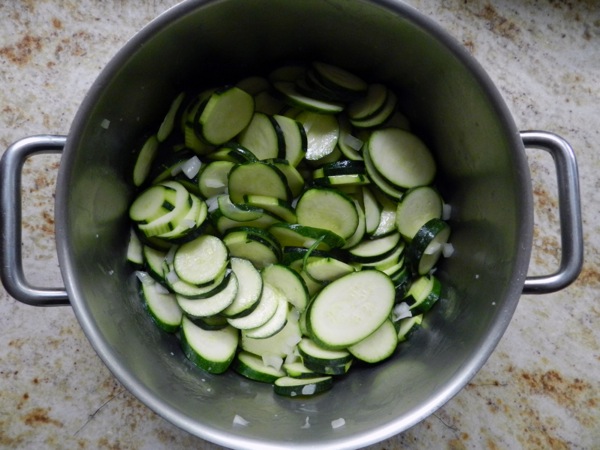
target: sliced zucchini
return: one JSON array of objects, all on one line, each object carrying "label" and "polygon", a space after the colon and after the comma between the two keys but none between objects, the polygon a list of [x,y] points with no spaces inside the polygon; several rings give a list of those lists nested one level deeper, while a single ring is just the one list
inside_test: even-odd
[{"label": "sliced zucchini", "polygon": [[284,151],[280,153],[280,157],[288,161],[293,167],[297,166],[304,157],[307,151],[308,142],[306,132],[303,125],[298,121],[288,117],[280,115],[275,115],[271,118],[278,124],[283,137],[284,143]]},{"label": "sliced zucchini", "polygon": [[431,184],[436,172],[436,166],[432,153],[415,134],[396,128],[377,129],[371,133],[368,144],[368,152],[376,171],[382,175],[389,183],[402,189]]},{"label": "sliced zucchini", "polygon": [[309,276],[318,282],[331,282],[351,273],[352,273],[356,270],[352,266],[334,258],[318,258],[312,258],[306,265],[304,269]]},{"label": "sliced zucchini", "polygon": [[143,250],[143,245],[135,230],[132,227],[130,230],[130,238],[127,246],[127,250],[126,257],[128,262],[132,263],[134,267],[142,267],[144,263]]},{"label": "sliced zucchini", "polygon": [[244,330],[241,331],[241,341],[240,345],[242,349],[259,356],[276,356],[281,358],[285,358],[289,355],[293,353],[297,343],[301,340],[302,335],[300,330],[298,316],[291,309],[288,313],[287,321],[282,330],[270,337],[262,339],[258,339],[250,338],[246,335]]},{"label": "sliced zucchini", "polygon": [[442,218],[443,205],[442,199],[436,189],[430,186],[421,186],[409,190],[405,193],[398,205],[396,217],[396,226],[399,231],[407,241],[411,241],[421,227],[430,220],[435,218],[438,219]]},{"label": "sliced zucchini", "polygon": [[307,148],[305,158],[313,161],[322,160],[335,151],[339,137],[339,125],[336,116],[316,112],[304,111],[297,116],[296,120],[302,123],[306,133],[307,141]]},{"label": "sliced zucchini", "polygon": [[221,312],[224,316],[233,318],[248,315],[255,308],[259,301],[262,292],[263,284],[261,273],[256,269],[250,260],[235,257],[231,257],[230,262],[231,268],[237,279],[239,286],[235,297],[232,303]]},{"label": "sliced zucchini", "polygon": [[450,235],[450,227],[447,222],[437,218],[433,218],[424,224],[415,235],[407,249],[407,257],[416,274],[423,275],[429,272],[437,262],[442,254],[444,244],[446,244]]},{"label": "sliced zucchini", "polygon": [[258,195],[244,195],[244,203],[249,206],[262,211],[266,210],[283,220],[290,223],[295,223],[297,220],[296,212],[290,203],[272,196]]},{"label": "sliced zucchini", "polygon": [[378,363],[390,357],[394,352],[398,343],[398,335],[393,323],[389,319],[384,321],[378,329],[370,335],[357,343],[348,347],[349,352],[358,359],[368,363]]},{"label": "sliced zucchini", "polygon": [[279,300],[282,298],[282,294],[278,290],[271,288],[268,284],[263,284],[263,287],[258,305],[251,313],[242,317],[230,318],[227,319],[230,325],[241,330],[248,330],[255,329],[268,322],[274,315],[280,304]]},{"label": "sliced zucchini", "polygon": [[164,288],[158,288],[156,283],[142,283],[141,288],[142,297],[149,312],[157,325],[163,330],[172,333],[176,332],[180,327],[183,315],[181,310],[178,305],[174,295],[164,291]]},{"label": "sliced zucchini", "polygon": [[280,243],[282,247],[302,247],[309,248],[316,244],[316,249],[323,250],[329,250],[335,248],[339,248],[343,247],[345,243],[345,239],[330,230],[298,224],[292,224],[281,222],[268,227],[269,232],[274,235]]},{"label": "sliced zucchini", "polygon": [[194,240],[179,246],[175,252],[173,262],[173,267],[178,277],[183,281],[193,285],[200,286],[213,283],[228,265],[229,259],[228,249],[224,243],[220,238],[209,235],[202,235]]},{"label": "sliced zucchini", "polygon": [[304,281],[296,272],[287,266],[280,264],[272,264],[262,269],[261,273],[263,281],[282,292],[289,303],[301,312],[305,310],[308,303],[309,297],[308,290]]},{"label": "sliced zucchini", "polygon": [[260,195],[273,196],[282,200],[287,201],[291,201],[291,193],[285,177],[279,169],[271,164],[260,161],[252,163],[241,164],[234,167],[229,174],[228,184],[229,188],[229,194],[233,203],[243,203],[244,195]]},{"label": "sliced zucchini", "polygon": [[296,206],[296,212],[299,224],[307,226],[329,230],[344,239],[346,239],[354,234],[358,225],[359,218],[355,203],[350,197],[342,193],[337,190],[325,188],[312,188],[305,191],[300,198]]},{"label": "sliced zucchini", "polygon": [[[286,324],[289,306],[286,298],[281,291],[275,293],[279,296],[277,296],[277,307],[271,318],[263,324],[257,327],[250,329],[245,329],[245,334],[248,338],[261,339],[271,337],[281,331]],[[270,286],[274,291],[278,291],[277,289]]]},{"label": "sliced zucchini", "polygon": [[285,139],[284,134],[278,122],[270,115],[259,112],[255,112],[249,124],[240,134],[238,138],[241,145],[248,149],[260,160],[275,158],[285,155]]},{"label": "sliced zucchini", "polygon": [[265,239],[263,235],[253,230],[234,228],[229,230],[223,239],[224,243],[232,256],[249,260],[259,269],[278,262],[281,257],[281,249],[277,242],[269,239]]},{"label": "sliced zucchini", "polygon": [[315,372],[309,369],[300,361],[294,361],[296,362],[284,363],[283,365],[283,369],[288,376],[294,378],[314,378],[319,376]]},{"label": "sliced zucchini", "polygon": [[151,169],[151,167],[156,157],[160,143],[156,135],[151,135],[145,142],[141,148],[136,158],[133,170],[133,184],[137,187],[141,186],[147,179]]},{"label": "sliced zucchini", "polygon": [[287,81],[275,81],[273,84],[274,88],[280,93],[285,101],[292,106],[299,107],[306,110],[323,114],[327,114],[334,115],[344,110],[344,103],[332,101],[327,101],[305,95],[298,90],[296,83]]},{"label": "sliced zucchini", "polygon": [[177,303],[183,312],[190,318],[202,318],[217,315],[231,305],[236,297],[239,287],[237,278],[233,272],[228,278],[227,284],[224,288],[214,295],[200,299],[191,299],[181,296],[176,297]]},{"label": "sliced zucchini", "polygon": [[423,275],[412,282],[410,287],[403,300],[408,304],[409,304],[410,310],[414,315],[425,313],[430,310],[433,305],[440,299],[441,293],[441,284],[438,278],[432,275]]},{"label": "sliced zucchini", "polygon": [[322,393],[332,388],[333,380],[331,376],[326,376],[311,378],[295,378],[286,376],[278,379],[274,382],[274,391],[276,394],[288,397],[306,397]]},{"label": "sliced zucchini", "polygon": [[238,222],[243,222],[256,220],[262,217],[264,213],[263,209],[259,207],[254,207],[253,205],[249,205],[247,202],[234,204],[228,195],[224,194],[218,196],[217,201],[218,207],[223,216]]},{"label": "sliced zucchini", "polygon": [[423,319],[423,314],[419,314],[414,316],[402,319],[398,323],[397,327],[398,329],[397,334],[399,343],[408,340],[413,333],[421,326]]},{"label": "sliced zucchini", "polygon": [[217,374],[225,372],[231,364],[236,353],[239,336],[239,331],[230,326],[216,330],[206,330],[196,325],[189,319],[184,316],[182,320],[182,326],[181,341],[183,352],[190,361],[202,369],[210,373]]},{"label": "sliced zucchini", "polygon": [[199,117],[198,122],[202,136],[208,143],[215,145],[220,145],[230,140],[239,134],[251,122],[254,112],[254,101],[253,97],[241,89],[236,87],[228,87],[221,89],[215,90],[208,99]]},{"label": "sliced zucchini", "polygon": [[307,318],[307,326],[314,340],[324,347],[337,349],[345,348],[358,342],[365,338],[375,331],[391,313],[395,300],[395,288],[389,277],[380,271],[373,270],[355,272],[338,279],[325,287],[315,298],[311,303]]},{"label": "sliced zucchini", "polygon": [[281,369],[277,369],[271,366],[266,365],[261,357],[258,356],[246,351],[240,351],[237,355],[232,364],[232,369],[241,375],[249,379],[266,383],[273,383],[279,378],[286,376],[286,372]]},{"label": "sliced zucchini", "polygon": [[174,129],[175,121],[178,112],[185,97],[185,93],[182,92],[173,100],[168,111],[159,128],[157,134],[157,138],[159,142],[164,142],[170,135]]},{"label": "sliced zucchini", "polygon": [[396,249],[398,245],[402,243],[401,237],[398,232],[393,232],[382,237],[378,238],[363,240],[359,244],[348,250],[352,260],[361,263],[368,263],[382,260],[392,254]]},{"label": "sliced zucchini", "polygon": [[199,175],[199,190],[203,197],[207,199],[225,193],[228,186],[228,176],[235,163],[228,161],[215,161],[205,165],[204,166]]}]

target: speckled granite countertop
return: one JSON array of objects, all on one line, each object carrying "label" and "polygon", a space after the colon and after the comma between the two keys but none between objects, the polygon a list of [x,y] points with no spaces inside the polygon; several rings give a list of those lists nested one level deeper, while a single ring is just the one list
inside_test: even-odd
[{"label": "speckled granite countertop", "polygon": [[[549,130],[564,136],[575,149],[580,167],[586,261],[580,278],[567,289],[547,296],[523,296],[508,330],[491,358],[465,389],[432,416],[402,434],[370,448],[375,449],[487,448],[578,449],[600,448],[600,268],[600,15],[600,6],[593,0],[443,0],[413,0],[408,2],[439,22],[481,62],[501,91],[520,128]],[[0,447],[5,448],[79,448],[100,449],[219,448],[194,438],[163,420],[130,395],[112,376],[94,352],[69,307],[39,309],[20,304],[0,290]],[[162,0],[125,0],[100,2],[89,0],[0,0],[0,149],[27,135],[47,133],[65,134],[84,95],[108,59],[141,27],[177,1]],[[59,162],[58,156],[41,156],[26,164],[24,171],[24,255],[27,277],[39,285],[62,285],[54,251],[52,195]],[[550,273],[556,266],[558,238],[556,181],[549,156],[533,150],[529,155],[535,195],[536,219],[534,250],[530,274]]]}]

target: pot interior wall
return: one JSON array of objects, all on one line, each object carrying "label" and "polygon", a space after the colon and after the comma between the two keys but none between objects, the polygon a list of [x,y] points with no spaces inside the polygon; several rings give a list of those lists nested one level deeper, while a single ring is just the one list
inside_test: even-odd
[{"label": "pot interior wall", "polygon": [[[118,378],[144,402],[171,421],[193,433],[228,446],[256,441],[265,449],[267,442],[309,447],[335,442],[355,446],[382,439],[415,424],[450,398],[479,369],[500,338],[516,306],[528,263],[531,239],[530,190],[520,140],[502,102],[491,83],[456,44],[446,41],[435,25],[398,3],[338,0],[322,1],[227,0],[184,4],[166,13],[135,37],[105,69],[87,97],[73,125],[62,163],[57,195],[57,236],[63,274],[78,318],[97,351]],[[143,134],[157,127],[171,101],[180,90],[234,81],[245,75],[266,74],[268,69],[289,60],[316,60],[339,64],[369,79],[387,83],[401,94],[403,108],[418,134],[433,148],[440,167],[439,185],[453,207],[452,224],[455,255],[443,262],[437,274],[445,284],[444,299],[428,317],[422,330],[390,361],[369,369],[356,368],[326,395],[304,401],[274,397],[270,386],[250,383],[233,374],[210,376],[192,367],[179,350],[177,338],[160,333],[146,315],[135,292],[135,283],[124,261],[128,235],[127,208],[133,194],[128,182],[136,147]],[[231,426],[236,413],[250,422],[248,427]],[[343,416],[345,427],[332,431],[331,421]],[[301,429],[308,415],[311,429]]]}]

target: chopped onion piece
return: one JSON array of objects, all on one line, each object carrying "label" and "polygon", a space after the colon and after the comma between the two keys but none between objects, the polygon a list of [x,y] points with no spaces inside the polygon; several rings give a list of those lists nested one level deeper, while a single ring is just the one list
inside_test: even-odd
[{"label": "chopped onion piece", "polygon": [[341,418],[337,419],[336,419],[331,422],[331,425],[333,429],[339,428],[345,425],[345,419]]},{"label": "chopped onion piece", "polygon": [[303,424],[301,427],[302,429],[306,429],[310,428],[311,424],[310,426],[309,420],[309,416],[307,416],[305,420],[304,426]]},{"label": "chopped onion piece", "polygon": [[449,220],[451,216],[451,205],[449,204],[444,203],[443,206],[442,215],[442,219],[445,220]]},{"label": "chopped onion piece", "polygon": [[201,161],[197,156],[193,156],[185,162],[182,166],[182,170],[189,179],[193,179],[199,172],[201,167]]},{"label": "chopped onion piece", "polygon": [[106,119],[103,119],[101,122],[100,126],[104,129],[107,130],[109,128],[110,124],[110,120]]},{"label": "chopped onion piece", "polygon": [[174,259],[174,255],[177,248],[177,246],[172,246],[166,254],[165,257],[165,261],[169,264],[171,264],[172,263]]},{"label": "chopped onion piece", "polygon": [[238,426],[247,426],[249,423],[249,421],[248,421],[242,417],[236,414],[233,420],[233,425]]},{"label": "chopped onion piece", "polygon": [[400,303],[394,307],[393,312],[393,321],[395,322],[408,317],[412,317],[412,313],[409,306],[406,302],[402,302]]},{"label": "chopped onion piece", "polygon": [[303,395],[311,395],[315,393],[316,389],[316,384],[312,383],[314,384],[308,384],[303,387],[301,392],[302,392]]},{"label": "chopped onion piece", "polygon": [[212,212],[218,209],[218,199],[219,195],[215,195],[217,196],[210,197],[205,201],[208,207],[208,212]]},{"label": "chopped onion piece", "polygon": [[195,228],[196,224],[196,221],[192,219],[182,219],[181,224],[186,227],[190,229]]},{"label": "chopped onion piece", "polygon": [[166,276],[167,281],[171,284],[175,283],[180,280],[177,274],[173,269],[172,271],[168,272]]},{"label": "chopped onion piece", "polygon": [[283,358],[279,357],[279,356],[271,354],[263,354],[262,357],[263,363],[267,366],[274,368],[277,370],[280,370],[282,366],[283,362]]},{"label": "chopped onion piece", "polygon": [[217,179],[209,179],[211,178],[203,180],[206,186],[206,187],[213,188],[220,188],[225,186],[225,182],[224,184],[223,180]]},{"label": "chopped onion piece", "polygon": [[350,134],[346,134],[344,137],[344,143],[349,147],[353,149],[353,150],[360,151],[363,145],[363,141],[354,136]]},{"label": "chopped onion piece", "polygon": [[154,279],[146,272],[144,271],[136,271],[135,274],[136,276],[143,285],[150,285],[155,283]]},{"label": "chopped onion piece", "polygon": [[169,294],[170,292],[166,287],[159,283],[155,283],[154,285],[154,289],[157,293],[162,294]]},{"label": "chopped onion piece", "polygon": [[454,248],[452,244],[453,243],[444,243],[442,248],[443,256],[446,258],[451,257],[454,252]]}]

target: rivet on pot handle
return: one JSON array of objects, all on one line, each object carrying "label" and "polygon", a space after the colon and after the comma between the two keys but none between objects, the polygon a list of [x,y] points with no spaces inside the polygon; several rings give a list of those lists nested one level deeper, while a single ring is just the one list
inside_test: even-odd
[{"label": "rivet on pot handle", "polygon": [[583,263],[583,239],[578,170],[574,152],[569,143],[559,136],[548,132],[538,131],[525,131],[520,133],[525,147],[542,149],[550,153],[554,161],[557,173],[559,209],[559,213],[561,233],[561,258],[559,268],[555,273],[545,276],[533,276],[526,279],[523,290],[523,294],[537,294],[554,292],[564,288],[573,282],[581,271]]},{"label": "rivet on pot handle", "polygon": [[35,306],[56,306],[69,304],[68,296],[64,288],[40,288],[32,286],[26,279],[24,274],[21,250],[21,174],[24,162],[31,155],[61,152],[64,147],[66,140],[66,136],[40,135],[25,138],[14,143],[5,152],[0,162],[0,207],[1,217],[0,224],[2,252],[2,264],[0,271],[2,282],[7,292],[16,299],[24,303]]}]

